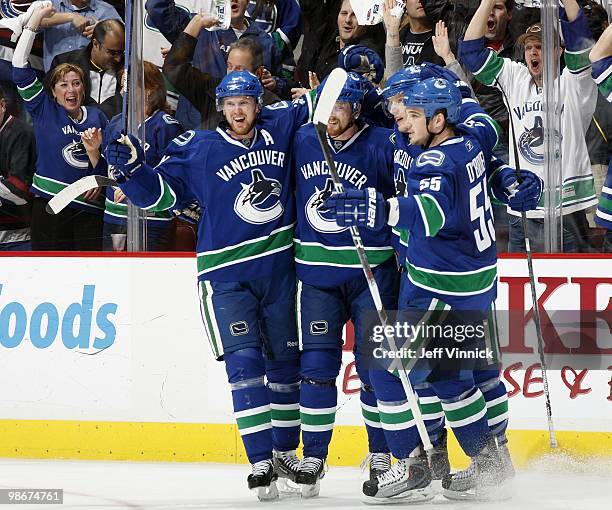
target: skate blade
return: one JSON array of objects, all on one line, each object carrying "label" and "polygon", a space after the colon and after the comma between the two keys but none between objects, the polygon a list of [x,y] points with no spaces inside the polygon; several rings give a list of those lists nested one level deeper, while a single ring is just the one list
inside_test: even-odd
[{"label": "skate blade", "polygon": [[416,504],[425,502],[434,499],[436,493],[433,487],[430,485],[424,488],[411,490],[403,492],[394,496],[382,497],[368,496],[364,495],[362,500],[365,504],[372,505],[406,504]]},{"label": "skate blade", "polygon": [[301,495],[302,489],[300,485],[287,478],[279,477],[276,483],[280,496],[284,498],[295,497],[300,497]]},{"label": "skate blade", "polygon": [[301,498],[309,498],[318,497],[320,490],[320,479],[317,479],[316,483],[312,485],[301,484]]},{"label": "skate blade", "polygon": [[482,488],[465,492],[452,491],[447,489],[442,489],[442,495],[447,499],[459,501],[504,501],[512,498],[512,487],[510,483],[506,483],[499,486]]},{"label": "skate blade", "polygon": [[279,493],[275,482],[273,480],[269,486],[263,487],[256,487],[251,490],[256,492],[259,501],[271,501],[279,499]]}]

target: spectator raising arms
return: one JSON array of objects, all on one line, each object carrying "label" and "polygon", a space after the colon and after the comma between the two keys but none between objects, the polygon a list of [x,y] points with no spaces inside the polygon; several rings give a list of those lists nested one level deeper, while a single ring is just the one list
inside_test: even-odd
[{"label": "spectator raising arms", "polygon": [[[566,0],[561,22],[566,49],[565,58],[566,68],[560,76],[560,96],[563,102],[561,117],[561,133],[556,133],[563,157],[559,163],[562,179],[561,203],[563,218],[563,252],[581,251],[587,229],[585,210],[596,204],[593,176],[585,142],[585,134],[594,111],[597,99],[597,90],[591,77],[588,53],[592,45],[591,35],[586,21],[575,0]],[[531,170],[544,179],[544,138],[542,105],[543,67],[543,53],[540,23],[534,24],[519,38],[518,43],[524,46],[526,65],[501,57],[491,49],[485,47],[485,34],[490,13],[496,0],[483,0],[469,25],[460,49],[460,59],[481,83],[501,89],[506,94],[516,133],[510,133],[510,144],[517,144],[520,161],[515,161],[514,150],[510,150],[510,166]],[[528,213],[529,235],[534,251],[542,251],[544,239],[543,201],[536,210]],[[509,251],[525,251],[522,223],[518,213],[509,208],[510,215]]]},{"label": "spectator raising arms", "polygon": [[[145,161],[154,168],[159,163],[168,144],[184,131],[178,122],[166,112],[166,90],[162,74],[154,64],[144,61],[145,110],[144,132],[145,142]],[[127,235],[127,220],[128,210],[125,195],[117,187],[107,187],[106,194],[103,235],[103,251],[114,251],[112,238],[113,234]],[[104,150],[110,141],[109,137],[111,133],[121,132],[121,113],[112,118],[107,128],[102,133],[100,129],[90,128],[83,135],[83,141],[91,163],[97,173],[106,174],[108,166],[105,159],[100,157],[100,153]],[[174,215],[168,211],[147,214],[147,251],[169,251],[173,236]],[[139,133],[142,138],[143,127],[139,126]]]},{"label": "spectator raising arms", "polygon": [[[200,113],[202,121],[200,128],[214,130],[222,117],[216,108],[215,89],[221,80],[201,71],[191,64],[200,31],[204,28],[213,26],[216,22],[214,18],[204,15],[196,14],[175,41],[165,59],[163,67],[163,72],[165,76],[181,95],[187,99]],[[259,78],[263,85],[268,81],[273,79],[263,65],[263,54],[262,47],[254,37],[243,37],[231,44],[229,50],[227,58],[227,73],[237,70],[245,70],[251,72]],[[264,86],[263,104],[267,105],[279,101],[279,97]]]},{"label": "spectator raising arms", "polygon": [[121,103],[120,86],[116,74],[123,64],[125,37],[123,22],[114,19],[100,22],[94,28],[92,40],[86,47],[58,55],[54,58],[51,69],[63,63],[68,63],[79,66],[84,72],[85,105],[99,107],[109,119],[121,111]]},{"label": "spectator raising arms", "polygon": [[[53,7],[57,15],[66,15],[70,18],[65,21],[73,21],[72,25],[65,22],[61,25],[45,28],[43,54],[45,73],[52,68],[52,62],[56,55],[75,50],[87,46],[92,35],[93,26],[99,21],[110,19],[122,20],[113,6],[102,0],[52,0]],[[79,15],[75,22],[71,17],[76,14]]]},{"label": "spectator raising arms", "polygon": [[33,250],[99,250],[101,246],[102,217],[103,207],[101,203],[100,188],[86,193],[58,215],[51,215],[45,211],[48,200],[67,186],[87,174],[91,169],[81,138],[81,133],[89,128],[104,128],[108,122],[106,116],[96,108],[83,106],[85,92],[83,70],[72,64],[63,64],[54,69],[49,79],[50,93],[45,92],[42,84],[28,64],[28,56],[41,20],[52,14],[53,8],[49,2],[44,2],[32,15],[17,44],[13,58],[14,79],[25,102],[26,108],[32,117],[38,153],[31,191],[35,194],[31,224],[32,246]]}]

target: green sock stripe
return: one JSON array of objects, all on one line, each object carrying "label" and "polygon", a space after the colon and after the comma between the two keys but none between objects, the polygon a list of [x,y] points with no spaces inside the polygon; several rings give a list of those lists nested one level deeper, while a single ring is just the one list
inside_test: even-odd
[{"label": "green sock stripe", "polygon": [[304,412],[300,412],[300,416],[302,424],[307,425],[311,425],[315,426],[320,425],[327,425],[335,423],[335,413],[323,414],[309,414]]},{"label": "green sock stripe", "polygon": [[271,423],[271,415],[270,411],[263,411],[265,412],[258,413],[254,415],[241,417],[236,419],[237,424],[239,429],[241,430],[265,424],[266,423]]}]

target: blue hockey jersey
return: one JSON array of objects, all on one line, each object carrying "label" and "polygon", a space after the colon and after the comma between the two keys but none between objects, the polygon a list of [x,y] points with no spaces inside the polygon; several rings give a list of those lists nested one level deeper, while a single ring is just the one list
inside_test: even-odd
[{"label": "blue hockey jersey", "polygon": [[456,135],[437,146],[424,151],[410,162],[406,175],[407,197],[397,199],[399,219],[396,226],[410,231],[410,237],[406,252],[407,279],[402,287],[403,299],[410,300],[427,297],[435,297],[455,308],[475,310],[488,310],[496,295],[497,261],[492,209],[488,193],[487,171],[498,136],[494,125],[485,120],[469,120],[455,127]]},{"label": "blue hockey jersey", "polygon": [[[31,188],[33,194],[40,197],[51,198],[68,185],[91,173],[99,173],[92,170],[85,148],[81,141],[81,133],[87,129],[93,127],[104,129],[108,123],[106,116],[96,107],[81,107],[83,114],[81,121],[74,121],[61,106],[43,89],[43,84],[38,80],[34,71],[29,67],[23,68],[13,67],[13,76],[19,92],[25,103],[26,108],[32,118],[37,147],[36,169]],[[68,206],[102,214],[103,202],[87,202],[79,198]]]},{"label": "blue hockey jersey", "polygon": [[249,147],[229,136],[221,126],[215,131],[188,131],[171,142],[159,165],[154,169],[145,164],[126,182],[119,185],[134,203],[145,209],[156,211],[181,209],[196,201],[201,206],[202,212],[198,226],[197,255],[198,279],[216,281],[240,281],[264,278],[293,264],[293,231],[295,223],[294,197],[289,169],[291,149],[295,133],[300,126],[308,121],[312,113],[312,104],[308,95],[293,102],[281,102],[265,107],[259,115],[256,125],[256,134]]},{"label": "blue hockey jersey", "polygon": [[[408,196],[409,190],[406,183],[406,175],[414,158],[418,157],[423,151],[422,147],[410,145],[408,137],[399,131],[396,125],[391,140],[394,146],[394,178],[396,193],[397,197]],[[485,112],[477,101],[471,98],[463,98],[459,119],[459,123],[472,122],[470,121],[479,120],[487,124],[490,124],[496,134],[495,146],[499,140],[500,132],[499,125]],[[392,228],[392,244],[398,254],[398,260],[403,261],[406,256],[406,250],[410,233],[406,230],[396,226]],[[500,166],[499,162],[494,167],[489,165],[487,171],[489,175]]]},{"label": "blue hockey jersey", "polygon": [[[297,226],[295,233],[295,256],[297,277],[308,284],[324,287],[338,286],[347,280],[363,274],[361,266],[348,227],[341,227],[318,208],[334,190],[333,180],[330,174],[313,125],[309,124],[301,128],[296,134],[292,165],[295,178]],[[364,124],[352,138],[337,147],[327,138],[343,187],[363,189],[370,187],[376,188],[386,198],[394,197],[393,172],[393,148],[389,141],[392,130],[374,127]],[[391,231],[388,226],[378,231],[360,230],[368,259],[372,266],[379,265],[394,255],[391,243]]]},{"label": "blue hockey jersey", "polygon": [[[145,141],[144,146],[146,163],[153,167],[157,165],[161,159],[168,144],[177,136],[181,134],[184,130],[178,121],[162,110],[158,110],[144,121],[144,131]],[[104,222],[125,225],[127,221],[127,202],[118,203],[114,201],[114,187],[106,187]],[[103,138],[101,150],[102,154],[109,142],[109,135],[121,131],[121,115],[114,116],[103,133]],[[160,226],[167,223],[175,217],[169,210],[159,212],[149,212],[147,216],[148,220]],[[96,172],[107,174],[107,165],[105,160],[102,156],[99,163],[100,168],[96,168]]]}]

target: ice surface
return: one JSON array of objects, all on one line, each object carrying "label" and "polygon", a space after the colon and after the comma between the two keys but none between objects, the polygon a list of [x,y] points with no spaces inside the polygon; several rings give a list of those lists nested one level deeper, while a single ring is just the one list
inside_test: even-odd
[{"label": "ice surface", "polygon": [[[33,460],[0,459],[0,488],[64,488],[64,502],[62,506],[44,506],[28,505],[20,508],[67,509],[153,509],[260,509],[269,508],[275,510],[305,508],[315,509],[370,508],[361,503],[361,482],[366,474],[355,468],[331,467],[322,482],[320,498],[306,500],[290,498],[276,502],[260,503],[246,487],[246,478],[251,469],[246,465],[211,464]],[[612,507],[612,462],[580,462],[559,454],[553,454],[543,459],[527,471],[519,472],[514,483],[514,498],[506,502],[476,504],[478,509],[521,510],[600,510]],[[468,502],[452,502],[438,495],[433,502],[417,506],[431,510],[474,510],[475,504]],[[393,505],[392,508],[404,507],[408,505]]]}]

